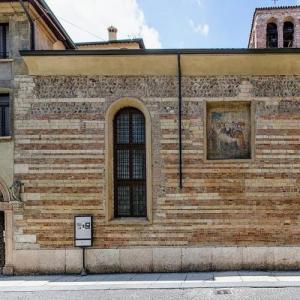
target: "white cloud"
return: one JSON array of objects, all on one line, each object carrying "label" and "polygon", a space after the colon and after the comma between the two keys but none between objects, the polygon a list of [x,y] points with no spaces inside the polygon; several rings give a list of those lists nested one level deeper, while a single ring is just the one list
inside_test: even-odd
[{"label": "white cloud", "polygon": [[[72,0],[47,0],[47,2],[73,40],[77,42],[101,40],[99,39],[108,40],[107,27],[112,25],[118,28],[118,39],[137,38],[143,38],[147,48],[161,48],[161,44],[158,31],[154,28],[148,25],[145,19],[144,13],[138,4],[137,0],[80,0],[76,1]],[[80,30],[79,27],[87,31]],[[73,23],[75,25],[71,25],[69,22]],[[89,34],[88,32],[93,33],[93,35]]]},{"label": "white cloud", "polygon": [[[196,0],[197,5],[201,7],[202,7],[202,0]],[[299,0],[299,1],[300,1],[300,0]]]},{"label": "white cloud", "polygon": [[209,33],[210,28],[208,24],[197,24],[193,21],[195,20],[189,19],[189,24],[191,27],[195,32],[200,34],[204,36],[207,36]]}]

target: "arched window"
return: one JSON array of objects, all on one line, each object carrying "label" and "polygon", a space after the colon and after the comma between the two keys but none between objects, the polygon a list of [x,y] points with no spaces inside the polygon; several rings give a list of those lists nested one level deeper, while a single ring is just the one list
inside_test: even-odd
[{"label": "arched window", "polygon": [[142,112],[135,108],[127,107],[120,110],[116,115],[114,119],[114,211],[115,217],[147,217],[147,201],[146,197],[147,193],[146,188],[146,143],[145,122],[145,118]]},{"label": "arched window", "polygon": [[288,21],[284,23],[283,32],[283,41],[284,47],[288,48],[293,47],[294,35],[294,24],[292,22]]},{"label": "arched window", "polygon": [[268,23],[267,28],[267,45],[266,43],[267,48],[277,48],[278,46],[278,36],[277,25],[274,23]]}]

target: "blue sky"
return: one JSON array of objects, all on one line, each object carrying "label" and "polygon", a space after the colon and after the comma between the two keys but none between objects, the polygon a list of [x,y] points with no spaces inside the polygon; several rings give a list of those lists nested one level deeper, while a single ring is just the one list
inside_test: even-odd
[{"label": "blue sky", "polygon": [[[118,29],[118,38],[123,39],[139,37],[143,38],[147,48],[242,48],[247,47],[250,28],[255,7],[273,6],[275,1],[269,0],[76,0],[46,0],[52,9],[75,42],[92,41],[102,41],[107,40],[107,27],[114,24]],[[283,6],[300,4],[300,0],[278,0],[277,5]]]},{"label": "blue sky", "polygon": [[[250,28],[255,7],[273,6],[274,2],[270,0],[172,0],[138,0],[140,5],[144,12],[148,24],[158,30],[163,48],[242,48],[247,46]],[[279,0],[277,5],[294,5],[300,2],[296,0]],[[206,24],[209,29],[207,34],[201,30]],[[196,30],[196,26],[200,26],[200,30]],[[191,19],[195,27],[191,26]]]}]

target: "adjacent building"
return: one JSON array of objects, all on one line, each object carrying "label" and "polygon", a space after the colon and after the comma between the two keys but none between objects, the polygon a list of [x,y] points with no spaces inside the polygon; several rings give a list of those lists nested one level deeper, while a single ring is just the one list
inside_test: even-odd
[{"label": "adjacent building", "polygon": [[[11,52],[0,61],[0,65],[10,77],[0,82],[1,126],[0,151],[0,189],[2,196],[0,221],[0,260],[5,274],[40,273],[79,273],[82,267],[82,249],[74,246],[74,216],[93,216],[93,235],[92,246],[86,249],[86,266],[89,272],[155,272],[247,269],[298,269],[300,265],[300,174],[300,125],[300,51],[296,48],[298,29],[297,7],[259,9],[255,12],[250,41],[250,49],[222,50],[196,49],[146,50],[142,40],[117,40],[115,27],[109,27],[109,42],[74,44],[44,2],[45,1],[0,1],[0,17],[11,39],[1,41]],[[277,47],[269,31],[271,15],[279,19],[278,12],[294,25],[292,42],[282,44],[279,37]],[[31,26],[30,16],[39,14],[44,27]],[[52,40],[40,41],[39,30]],[[23,36],[16,28],[27,28]],[[21,19],[24,26],[16,25]],[[23,42],[13,45],[19,39]],[[60,33],[54,30],[53,23]]]}]

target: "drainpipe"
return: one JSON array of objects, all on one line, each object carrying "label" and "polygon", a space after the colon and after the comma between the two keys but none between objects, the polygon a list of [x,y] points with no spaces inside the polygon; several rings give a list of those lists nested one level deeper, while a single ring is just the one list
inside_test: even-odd
[{"label": "drainpipe", "polygon": [[182,79],[181,60],[181,56],[179,52],[177,55],[178,75],[178,119],[179,125],[178,123],[179,143],[179,188],[182,189],[183,187],[183,183],[182,164]]},{"label": "drainpipe", "polygon": [[29,21],[30,25],[30,48],[31,50],[35,50],[35,29],[34,22],[29,13],[25,5],[24,4],[23,0],[19,0],[20,4],[22,7]]}]

